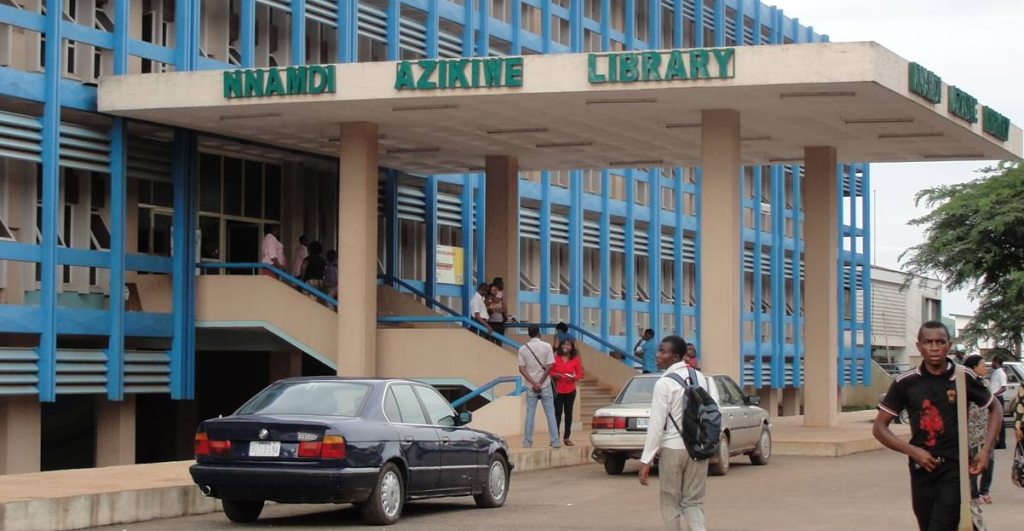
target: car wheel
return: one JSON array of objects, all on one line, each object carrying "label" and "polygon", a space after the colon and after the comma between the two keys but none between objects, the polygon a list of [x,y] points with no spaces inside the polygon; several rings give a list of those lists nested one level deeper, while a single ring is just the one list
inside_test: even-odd
[{"label": "car wheel", "polygon": [[904,409],[905,410],[902,410],[898,418],[900,423],[905,425],[909,425],[910,423],[910,419],[908,410]]},{"label": "car wheel", "polygon": [[510,478],[508,466],[503,456],[499,454],[496,454],[491,457],[486,480],[481,494],[474,495],[474,499],[478,507],[487,508],[497,508],[503,506],[507,497],[510,482]]},{"label": "car wheel", "polygon": [[763,428],[757,446],[754,452],[750,454],[750,460],[752,464],[762,466],[768,464],[771,455],[772,445],[771,433],[767,428]]},{"label": "car wheel", "polygon": [[620,475],[623,473],[626,459],[622,454],[611,454],[606,457],[603,464],[605,470],[608,475]]},{"label": "car wheel", "polygon": [[404,503],[404,487],[401,473],[393,463],[387,463],[382,469],[369,499],[360,506],[364,520],[371,525],[391,525],[397,522],[401,515]]},{"label": "car wheel", "polygon": [[224,499],[222,503],[225,514],[230,521],[237,523],[245,523],[252,522],[258,519],[264,507],[264,501],[260,500],[253,501],[251,500],[234,500]]},{"label": "car wheel", "polygon": [[715,462],[710,463],[709,468],[709,474],[713,476],[723,476],[727,474],[730,465],[729,460],[729,440],[727,435],[723,434],[720,440],[717,454]]}]

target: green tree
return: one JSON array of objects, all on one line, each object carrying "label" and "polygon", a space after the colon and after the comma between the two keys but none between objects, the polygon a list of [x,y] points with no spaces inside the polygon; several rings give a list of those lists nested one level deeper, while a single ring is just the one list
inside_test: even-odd
[{"label": "green tree", "polygon": [[903,268],[914,274],[937,276],[950,290],[969,289],[969,296],[979,304],[974,318],[965,331],[967,344],[976,344],[979,339],[988,338],[1008,347],[1019,355],[1024,332],[1024,166],[1014,163],[1003,163],[997,167],[983,169],[981,177],[966,183],[939,186],[922,190],[915,197],[916,204],[925,206],[931,210],[928,214],[909,221],[911,225],[924,227],[925,240],[905,251],[899,259],[907,258]]}]

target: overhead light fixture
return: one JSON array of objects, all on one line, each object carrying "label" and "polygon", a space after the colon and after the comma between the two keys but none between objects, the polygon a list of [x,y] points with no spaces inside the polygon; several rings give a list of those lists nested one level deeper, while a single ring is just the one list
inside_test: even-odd
[{"label": "overhead light fixture", "polygon": [[222,115],[219,118],[220,121],[236,120],[241,119],[264,118],[280,117],[282,113],[253,113],[249,114]]},{"label": "overhead light fixture", "polygon": [[423,147],[421,148],[398,148],[387,150],[384,152],[389,155],[398,154],[428,153],[440,152],[441,148],[439,147]]},{"label": "overhead light fixture", "polygon": [[657,103],[657,99],[651,98],[629,98],[627,99],[604,99],[586,100],[586,105],[620,104],[640,104]]},{"label": "overhead light fixture", "polygon": [[944,159],[984,159],[987,157],[982,153],[969,153],[965,154],[928,154],[924,155],[925,160]]},{"label": "overhead light fixture", "polygon": [[546,127],[534,127],[530,128],[519,128],[503,129],[489,130],[485,131],[486,134],[493,135],[516,134],[541,133],[545,133],[550,130]]},{"label": "overhead light fixture", "polygon": [[828,91],[824,92],[804,92],[784,93],[780,94],[780,99],[795,98],[808,98],[821,97],[825,98],[842,97],[852,97],[856,96],[856,92],[850,91]]},{"label": "overhead light fixture", "polygon": [[658,166],[662,165],[664,161],[661,159],[651,159],[647,160],[636,160],[614,161],[609,162],[609,166],[626,166],[633,167],[654,166]]},{"label": "overhead light fixture", "polygon": [[915,122],[913,118],[899,117],[895,118],[866,118],[846,119],[842,119],[845,124],[850,125],[873,124],[911,123]]},{"label": "overhead light fixture", "polygon": [[403,106],[392,107],[392,112],[411,111],[426,111],[437,110],[456,109],[460,106],[456,104],[442,104],[438,105],[425,105]]},{"label": "overhead light fixture", "polygon": [[765,141],[772,140],[772,137],[768,135],[760,135],[762,136],[757,136],[741,137],[740,141],[744,142],[761,141]]},{"label": "overhead light fixture", "polygon": [[[324,138],[325,141],[333,143],[336,142],[340,142],[340,136],[329,136]],[[378,140],[383,140],[387,138],[387,135],[382,133],[378,135]]]},{"label": "overhead light fixture", "polygon": [[879,139],[901,139],[924,138],[930,138],[943,137],[945,133],[939,132],[921,132],[919,133],[904,133],[882,134],[877,135]]},{"label": "overhead light fixture", "polygon": [[662,125],[663,128],[670,129],[700,128],[702,125],[699,121],[694,123],[674,123],[666,124]]},{"label": "overhead light fixture", "polygon": [[580,141],[576,142],[561,142],[543,143],[535,144],[535,147],[543,149],[546,148],[554,148],[577,147],[585,147],[594,145],[592,141]]},{"label": "overhead light fixture", "polygon": [[797,157],[793,158],[779,158],[769,159],[769,163],[784,163],[803,162],[805,158],[801,157]]}]

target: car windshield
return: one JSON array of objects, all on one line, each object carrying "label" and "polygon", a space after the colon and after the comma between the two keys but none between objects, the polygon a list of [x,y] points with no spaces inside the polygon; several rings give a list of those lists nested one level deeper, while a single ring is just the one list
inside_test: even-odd
[{"label": "car windshield", "polygon": [[617,404],[650,404],[652,401],[654,388],[659,378],[652,378],[647,377],[643,378],[633,378],[621,393],[616,401]]},{"label": "car windshield", "polygon": [[239,415],[317,415],[353,417],[358,416],[371,390],[371,386],[363,383],[343,382],[279,382],[267,388],[251,399],[235,413]]}]

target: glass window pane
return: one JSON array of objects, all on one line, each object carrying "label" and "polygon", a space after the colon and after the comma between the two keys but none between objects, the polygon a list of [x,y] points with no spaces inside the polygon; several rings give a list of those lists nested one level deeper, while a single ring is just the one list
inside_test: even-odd
[{"label": "glass window pane", "polygon": [[427,422],[419,402],[410,385],[394,385],[390,388],[394,393],[403,423],[412,424],[427,424]]},{"label": "glass window pane", "polygon": [[101,215],[97,212],[93,212],[90,217],[90,227],[92,236],[95,240],[100,250],[110,250],[111,235]]},{"label": "glass window pane", "polygon": [[446,426],[455,426],[456,415],[448,402],[434,389],[416,385],[415,389],[427,411],[430,422],[435,425]]},{"label": "glass window pane", "polygon": [[157,255],[170,256],[171,252],[171,237],[172,215],[157,213],[154,217],[153,237],[151,253]]},{"label": "glass window pane", "polygon": [[221,187],[220,156],[202,153],[200,163],[200,178],[199,203],[201,211],[219,213],[221,200]]},{"label": "glass window pane", "polygon": [[258,162],[250,161],[245,161],[244,206],[244,216],[252,218],[262,218],[262,196],[263,192],[262,173],[263,164]]},{"label": "glass window pane", "polygon": [[171,183],[159,182],[153,182],[153,204],[159,206],[171,208],[173,207],[174,195],[173,185]]},{"label": "glass window pane", "polygon": [[223,210],[224,214],[240,216],[242,212],[242,161],[231,157],[224,157],[224,180],[223,195],[224,199]]},{"label": "glass window pane", "polygon": [[400,414],[397,401],[392,391],[389,389],[386,395],[384,403],[384,410],[387,417],[391,422],[399,423],[402,422],[402,418]]},{"label": "glass window pane", "polygon": [[92,209],[101,209],[105,208],[106,198],[108,196],[107,181],[105,174],[93,173],[91,175],[91,192],[90,205]]},{"label": "glass window pane", "polygon": [[138,253],[147,254],[151,253],[150,237],[151,227],[151,210],[148,208],[138,208]]},{"label": "glass window pane", "polygon": [[353,417],[358,416],[372,389],[371,385],[356,383],[294,382],[296,383],[277,383],[263,391],[240,408],[238,415],[323,415]]},{"label": "glass window pane", "polygon": [[220,259],[220,218],[204,216],[201,216],[199,222],[201,234],[201,243],[200,258],[206,260],[216,260]]},{"label": "glass window pane", "polygon": [[277,220],[281,220],[281,167],[277,165],[267,164],[265,167],[265,183],[264,206],[264,219]]}]

